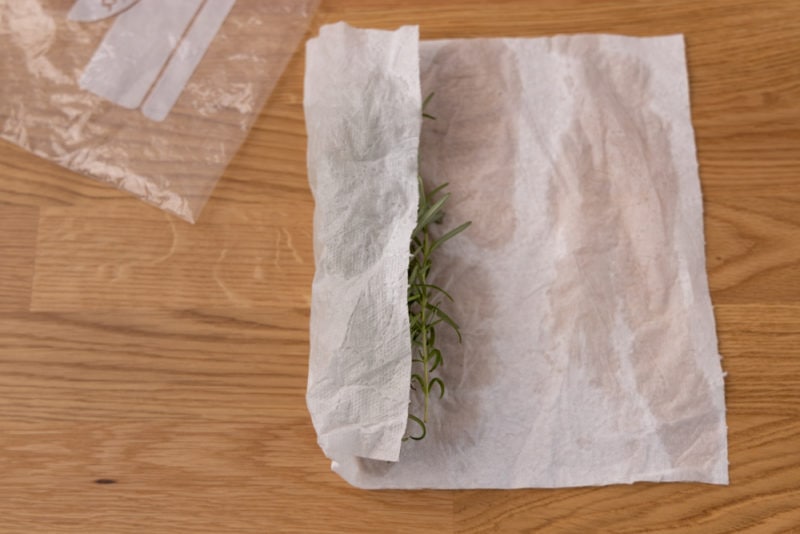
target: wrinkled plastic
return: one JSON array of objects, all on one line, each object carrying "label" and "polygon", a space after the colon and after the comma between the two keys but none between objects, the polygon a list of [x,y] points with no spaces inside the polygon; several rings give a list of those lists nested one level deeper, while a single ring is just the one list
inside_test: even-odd
[{"label": "wrinkled plastic", "polygon": [[[0,0],[0,137],[67,168],[112,185],[188,221],[196,221],[215,184],[238,149],[294,51],[319,3],[315,0],[228,0],[230,11],[221,11],[219,0],[173,0],[167,5],[158,0],[80,0],[74,3],[61,0]],[[163,21],[181,1],[192,11],[177,23]],[[147,73],[140,65],[132,71],[128,66],[131,55],[150,54]],[[137,17],[145,23],[141,32],[130,30]],[[157,50],[159,42],[171,50]]]}]

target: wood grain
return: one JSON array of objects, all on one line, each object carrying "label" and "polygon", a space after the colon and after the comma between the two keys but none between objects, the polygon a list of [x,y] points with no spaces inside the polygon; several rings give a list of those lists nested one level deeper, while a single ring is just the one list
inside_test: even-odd
[{"label": "wood grain", "polygon": [[38,209],[34,207],[5,205],[0,202],[0,313],[11,311],[23,311],[29,308],[31,298],[35,256],[36,252],[36,238],[38,218]]},{"label": "wood grain", "polygon": [[322,3],[310,35],[322,24],[344,19],[357,26],[390,28],[420,23],[423,38],[547,35],[580,32],[609,32],[642,35],[685,33],[690,71],[692,107],[704,195],[708,268],[727,383],[731,486],[656,484],[554,490],[439,492],[368,492],[355,490],[335,476],[317,446],[304,403],[308,345],[308,311],[313,264],[311,222],[313,206],[305,177],[305,135],[302,111],[303,53],[298,50],[247,140],[221,180],[197,225],[188,225],[118,192],[38,159],[11,145],[0,143],[0,532],[579,532],[800,532],[800,61],[800,4],[793,0],[521,1],[329,0]]}]

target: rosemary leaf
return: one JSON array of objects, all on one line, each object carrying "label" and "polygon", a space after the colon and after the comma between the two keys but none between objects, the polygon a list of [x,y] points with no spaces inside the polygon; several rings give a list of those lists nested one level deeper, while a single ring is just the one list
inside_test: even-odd
[{"label": "rosemary leaf", "polygon": [[[431,225],[441,223],[445,217],[444,206],[450,198],[450,193],[445,192],[448,184],[442,184],[426,194],[422,177],[418,175],[419,199],[417,224],[413,232],[410,247],[408,295],[408,308],[412,349],[412,365],[415,370],[411,377],[411,389],[422,396],[422,416],[409,413],[409,419],[419,427],[420,431],[418,435],[407,434],[403,439],[422,440],[427,434],[431,391],[438,385],[440,400],[445,395],[445,385],[443,379],[432,374],[445,362],[441,350],[436,347],[436,326],[443,323],[453,329],[460,343],[462,338],[458,324],[440,307],[435,298],[440,295],[452,302],[453,298],[446,290],[428,281],[432,263],[432,253],[443,244],[468,228],[471,223],[466,222],[436,238],[430,233]],[[432,92],[423,103],[423,117],[434,119],[424,111],[433,96]]]}]

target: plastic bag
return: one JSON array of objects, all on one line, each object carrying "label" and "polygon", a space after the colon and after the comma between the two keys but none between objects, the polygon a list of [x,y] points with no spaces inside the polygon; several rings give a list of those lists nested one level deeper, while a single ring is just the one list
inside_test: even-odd
[{"label": "plastic bag", "polygon": [[0,2],[0,122],[0,137],[72,170],[108,183],[193,223],[197,219],[216,182],[239,147],[303,35],[319,0],[124,0],[4,0]]}]

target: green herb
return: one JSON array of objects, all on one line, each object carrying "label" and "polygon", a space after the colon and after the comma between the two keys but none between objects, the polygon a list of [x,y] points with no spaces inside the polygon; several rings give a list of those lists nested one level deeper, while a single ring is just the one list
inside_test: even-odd
[{"label": "green herb", "polygon": [[[426,193],[422,177],[418,175],[419,201],[417,224],[413,232],[410,249],[408,303],[412,348],[412,365],[411,388],[422,393],[422,416],[409,413],[409,418],[419,426],[419,435],[408,434],[404,439],[422,440],[426,435],[431,393],[438,389],[439,399],[445,395],[445,385],[442,379],[433,374],[443,363],[443,355],[436,345],[436,328],[443,324],[453,329],[461,342],[460,328],[441,307],[442,297],[452,302],[452,297],[443,289],[428,282],[434,251],[444,243],[465,230],[472,222],[466,222],[434,239],[430,231],[432,225],[441,223],[444,217],[444,206],[450,197],[450,193],[445,193],[447,182]],[[436,120],[424,111],[433,94],[432,92],[423,102],[423,117]]]}]

